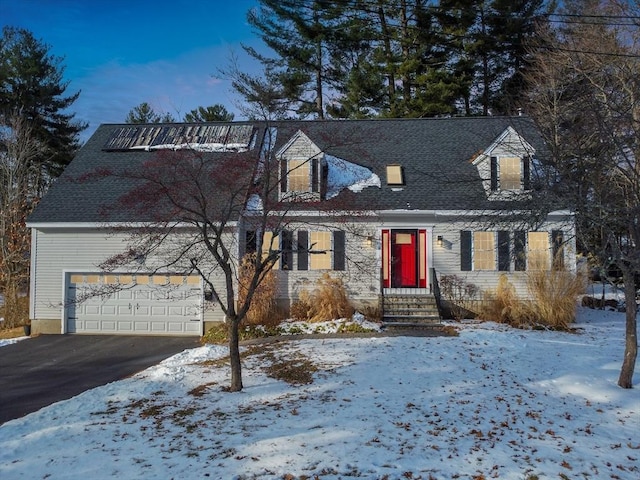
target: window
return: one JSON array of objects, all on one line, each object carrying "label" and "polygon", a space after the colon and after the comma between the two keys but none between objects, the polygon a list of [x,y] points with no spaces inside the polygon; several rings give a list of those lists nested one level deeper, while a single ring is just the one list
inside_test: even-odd
[{"label": "window", "polygon": [[293,192],[308,192],[311,190],[310,186],[309,161],[305,160],[288,160],[288,191]]},{"label": "window", "polygon": [[462,271],[483,270],[496,270],[495,234],[494,232],[479,231],[475,232],[467,231],[460,231],[461,255],[461,264],[460,268]]},{"label": "window", "polygon": [[320,200],[324,193],[328,171],[328,167],[316,157],[308,159],[282,159],[280,165],[280,184],[281,198],[292,201],[316,201]]},{"label": "window", "polygon": [[345,237],[345,232],[340,230],[331,232],[327,231],[308,232],[302,230],[297,232],[297,270],[328,270],[341,271],[345,270],[346,262]]},{"label": "window", "polygon": [[[264,260],[270,255],[272,255],[279,250],[279,239],[278,235],[274,236],[273,232],[268,231],[263,233],[262,254],[262,259]],[[276,262],[273,267],[274,269],[278,269],[278,262]]]},{"label": "window", "polygon": [[500,164],[499,168],[500,174],[500,188],[503,190],[520,190],[522,186],[521,183],[521,159],[518,157],[500,157]]},{"label": "window", "polygon": [[309,247],[310,255],[310,269],[314,270],[331,269],[331,232],[310,232],[310,243]]},{"label": "window", "polygon": [[404,185],[404,179],[403,170],[400,165],[387,165],[386,169],[387,179],[387,184],[394,186],[400,186]]},{"label": "window", "polygon": [[530,189],[530,161],[529,157],[502,156],[498,158],[494,156],[490,158],[490,187],[491,191],[517,191]]},{"label": "window", "polygon": [[529,270],[548,270],[549,268],[550,253],[549,248],[549,236],[547,232],[528,232],[527,240],[528,246],[527,252],[528,260],[528,264],[527,266]]},{"label": "window", "polygon": [[493,232],[474,232],[473,237],[473,270],[495,270],[496,266],[495,259],[495,241]]},{"label": "window", "polygon": [[[341,230],[331,231],[318,231],[310,232],[303,230],[296,231],[282,230],[279,234],[274,236],[273,232],[268,231],[263,234],[263,241],[261,251],[263,260],[270,255],[279,255],[278,261],[274,264],[273,268],[283,270],[325,270],[344,271],[346,266],[345,232]],[[253,252],[249,249],[255,238],[254,234],[248,232],[245,238],[244,250],[248,253]]]}]

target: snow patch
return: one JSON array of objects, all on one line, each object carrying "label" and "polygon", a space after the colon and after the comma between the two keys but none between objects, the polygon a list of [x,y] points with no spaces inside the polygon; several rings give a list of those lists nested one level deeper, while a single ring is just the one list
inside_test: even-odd
[{"label": "snow patch", "polygon": [[328,168],[328,178],[327,199],[335,197],[346,187],[353,192],[358,193],[368,187],[381,187],[380,177],[367,168],[337,157],[326,154],[325,158]]}]

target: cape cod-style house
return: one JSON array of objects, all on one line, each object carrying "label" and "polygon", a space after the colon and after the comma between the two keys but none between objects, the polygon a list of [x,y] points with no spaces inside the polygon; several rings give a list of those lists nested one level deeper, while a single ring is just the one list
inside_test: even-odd
[{"label": "cape cod-style house", "polygon": [[[232,152],[253,155],[258,166],[266,151],[280,162],[277,198],[293,220],[275,241],[281,253],[275,268],[278,302],[286,308],[303,288],[311,289],[324,272],[342,279],[354,306],[380,308],[387,319],[394,318],[393,304],[383,300],[399,297],[417,304],[431,303],[437,295],[437,280],[445,275],[455,275],[485,291],[495,288],[501,275],[506,275],[520,295],[526,295],[526,275],[531,269],[550,268],[554,259],[569,269],[575,268],[574,217],[571,211],[550,208],[543,216],[530,214],[536,198],[536,171],[546,152],[542,139],[527,116],[372,120],[245,122],[191,124],[101,125],[27,220],[32,232],[30,313],[33,333],[151,334],[202,335],[208,323],[223,320],[220,310],[202,308],[208,293],[199,276],[185,271],[128,270],[104,271],[99,265],[125,248],[122,234],[111,227],[145,223],[127,211],[112,212],[107,222],[102,213],[131,187],[125,179],[91,180],[91,172],[124,165],[136,165],[167,149],[197,149],[213,161]],[[255,248],[256,232],[250,220],[257,210],[248,191],[246,210],[232,222],[236,258]],[[81,293],[93,285],[129,285],[80,302]],[[161,293],[164,286],[172,290],[171,296]]]}]

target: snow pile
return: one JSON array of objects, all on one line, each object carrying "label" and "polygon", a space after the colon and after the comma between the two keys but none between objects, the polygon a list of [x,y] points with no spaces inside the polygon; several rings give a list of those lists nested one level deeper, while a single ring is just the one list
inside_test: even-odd
[{"label": "snow pile", "polygon": [[328,175],[327,182],[328,186],[326,195],[328,199],[335,197],[345,188],[357,193],[368,187],[381,187],[380,177],[367,168],[330,155],[325,155],[325,159],[328,167]]},{"label": "snow pile", "polygon": [[31,337],[24,336],[22,337],[17,337],[9,339],[0,339],[0,347],[16,343],[19,341],[25,340],[30,338]]},{"label": "snow pile", "polygon": [[308,334],[316,334],[320,333],[327,334],[339,333],[341,327],[348,327],[352,325],[356,325],[368,331],[375,332],[380,330],[380,325],[367,320],[361,313],[357,312],[350,320],[346,319],[341,319],[322,322],[315,322],[311,323],[302,321],[291,321],[283,323],[279,326],[279,332],[283,335]]},{"label": "snow pile", "polygon": [[[577,333],[515,330],[492,323],[460,325],[460,337],[390,337],[302,339],[246,347],[243,359],[244,391],[234,394],[223,391],[230,379],[225,347],[207,346],[183,352],[131,378],[100,387],[0,426],[0,478],[15,479],[207,478],[252,479],[311,478],[415,479],[530,478],[611,478],[627,480],[640,478],[640,399],[637,390],[623,390],[616,386],[624,345],[624,314],[582,309]],[[312,383],[290,384],[273,375],[274,366],[303,366],[314,375]]]}]

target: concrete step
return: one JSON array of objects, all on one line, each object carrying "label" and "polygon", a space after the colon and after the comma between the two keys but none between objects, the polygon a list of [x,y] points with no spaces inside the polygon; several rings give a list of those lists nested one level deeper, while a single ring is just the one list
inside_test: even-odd
[{"label": "concrete step", "polygon": [[394,321],[388,322],[383,320],[382,325],[383,330],[410,330],[433,329],[442,327],[442,324],[439,320],[430,322],[408,322]]}]

